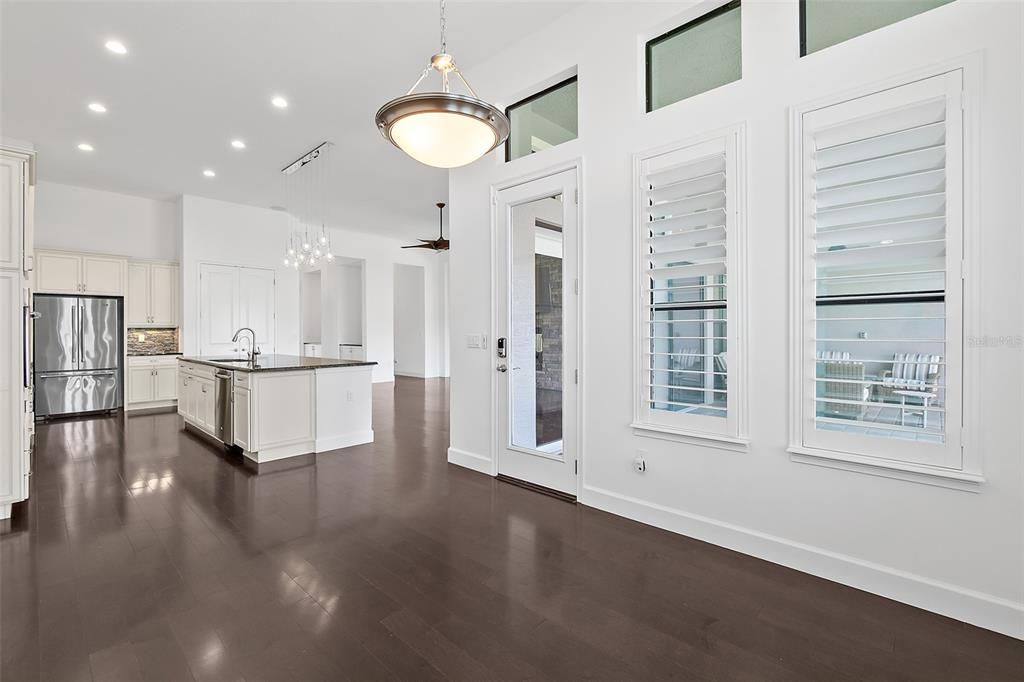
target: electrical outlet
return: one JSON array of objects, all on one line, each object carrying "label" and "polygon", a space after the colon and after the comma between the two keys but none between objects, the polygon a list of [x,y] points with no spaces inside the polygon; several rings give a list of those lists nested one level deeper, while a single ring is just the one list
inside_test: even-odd
[{"label": "electrical outlet", "polygon": [[634,470],[638,473],[645,473],[646,469],[646,460],[645,462],[646,451],[638,450],[636,456],[633,461]]}]

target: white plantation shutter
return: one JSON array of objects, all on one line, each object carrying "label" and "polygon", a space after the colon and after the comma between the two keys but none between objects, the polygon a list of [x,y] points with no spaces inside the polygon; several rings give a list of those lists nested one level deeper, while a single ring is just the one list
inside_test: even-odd
[{"label": "white plantation shutter", "polygon": [[803,255],[802,427],[805,446],[953,468],[960,466],[960,416],[962,317],[962,72],[955,71],[805,113],[801,120]]},{"label": "white plantation shutter", "polygon": [[645,424],[662,425],[699,434],[737,436],[736,402],[729,397],[737,383],[733,378],[736,362],[729,362],[730,336],[735,331],[729,316],[738,307],[731,294],[734,264],[739,262],[735,242],[737,196],[736,133],[638,159],[640,342],[638,381],[638,421]]}]

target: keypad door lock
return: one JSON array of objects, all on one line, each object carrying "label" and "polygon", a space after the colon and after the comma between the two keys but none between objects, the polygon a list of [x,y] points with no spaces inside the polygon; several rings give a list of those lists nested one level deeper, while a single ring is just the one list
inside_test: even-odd
[{"label": "keypad door lock", "polygon": [[496,345],[496,349],[497,357],[502,358],[507,358],[507,341],[506,337],[498,337]]}]

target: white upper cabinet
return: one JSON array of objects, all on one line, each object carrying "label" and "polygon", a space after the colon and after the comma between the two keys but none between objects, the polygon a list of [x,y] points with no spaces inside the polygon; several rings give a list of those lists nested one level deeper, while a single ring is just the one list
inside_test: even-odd
[{"label": "white upper cabinet", "polygon": [[20,268],[22,263],[22,247],[26,205],[28,159],[19,155],[10,155],[5,152],[0,158],[0,268]]},{"label": "white upper cabinet", "polygon": [[127,275],[127,259],[111,256],[55,251],[38,250],[36,254],[36,291],[40,293],[89,294],[96,295],[117,296],[125,294]]},{"label": "white upper cabinet", "polygon": [[126,288],[125,284],[127,263],[123,258],[101,256],[83,255],[83,293],[103,295],[123,295]]},{"label": "white upper cabinet", "polygon": [[128,266],[128,284],[126,297],[127,323],[129,327],[174,327],[178,325],[178,265],[131,261]]},{"label": "white upper cabinet", "polygon": [[125,299],[126,321],[127,326],[132,327],[145,326],[149,324],[150,308],[150,265],[146,263],[130,262],[128,266],[128,291]]},{"label": "white upper cabinet", "polygon": [[165,326],[176,326],[178,322],[178,265],[152,264],[150,268],[150,317],[153,324]]},{"label": "white upper cabinet", "polygon": [[38,251],[35,258],[36,291],[48,293],[81,293],[82,275],[82,259],[79,255],[56,252],[48,252]]}]

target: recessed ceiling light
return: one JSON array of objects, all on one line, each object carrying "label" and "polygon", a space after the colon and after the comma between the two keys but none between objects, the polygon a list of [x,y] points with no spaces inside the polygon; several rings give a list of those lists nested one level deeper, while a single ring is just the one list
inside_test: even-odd
[{"label": "recessed ceiling light", "polygon": [[88,104],[88,109],[96,113],[106,113],[107,109],[102,103],[96,102],[92,102]]},{"label": "recessed ceiling light", "polygon": [[288,101],[284,97],[280,96],[274,96],[271,101],[272,105],[278,108],[288,108]]},{"label": "recessed ceiling light", "polygon": [[84,143],[77,144],[77,148],[82,151],[89,152],[93,152],[94,148],[91,144],[82,142]]},{"label": "recessed ceiling light", "polygon": [[881,240],[879,243],[883,245],[887,245],[895,243],[894,242],[894,240],[890,239],[884,239],[886,240]]},{"label": "recessed ceiling light", "polygon": [[210,178],[215,177],[216,175],[215,171],[214,171],[210,169],[205,169],[207,170],[203,170],[203,175]]},{"label": "recessed ceiling light", "polygon": [[117,40],[110,40],[105,43],[106,49],[113,53],[120,55],[127,54],[127,49],[123,43]]},{"label": "recessed ceiling light", "polygon": [[236,149],[245,149],[246,145],[244,141],[237,139],[231,141],[231,146]]}]

